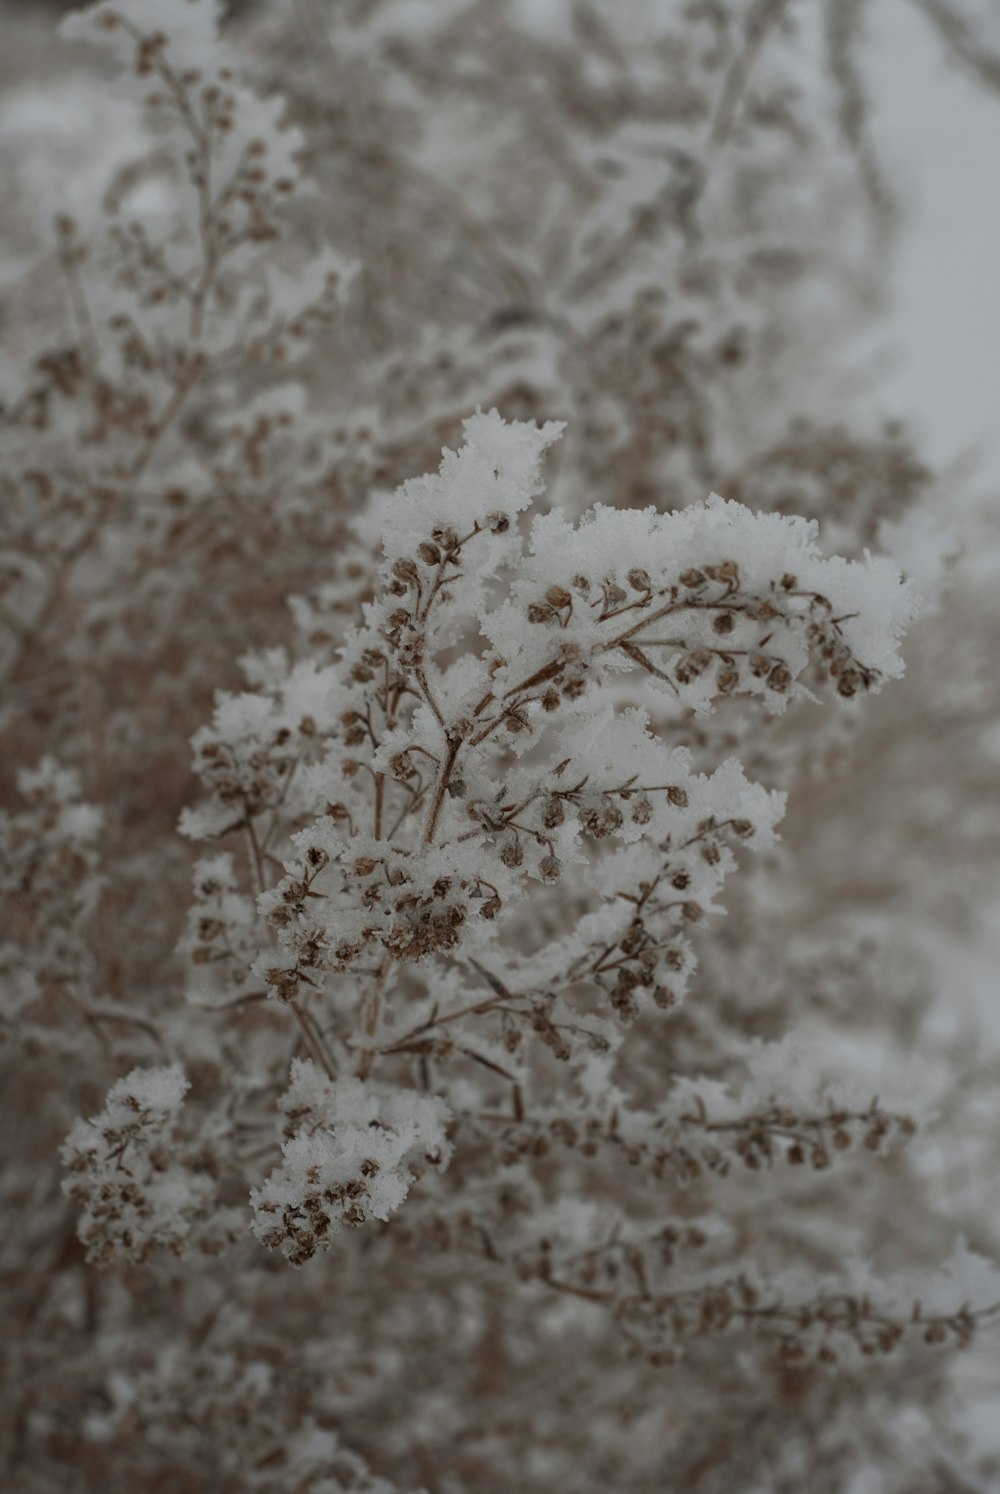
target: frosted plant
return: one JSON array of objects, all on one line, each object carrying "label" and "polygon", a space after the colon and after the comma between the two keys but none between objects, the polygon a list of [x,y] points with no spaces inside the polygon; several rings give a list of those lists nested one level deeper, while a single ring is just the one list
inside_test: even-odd
[{"label": "frosted plant", "polygon": [[[757,448],[781,440],[790,413],[810,414],[820,375],[812,361],[809,394],[801,388],[800,337],[806,324],[827,344],[877,295],[872,248],[883,214],[857,186],[868,147],[866,111],[856,106],[858,24],[830,5],[830,39],[807,7],[728,0],[712,5],[608,7],[579,0],[558,10],[476,0],[413,11],[404,5],[336,6],[319,1],[303,12],[261,11],[255,30],[265,75],[279,79],[311,141],[310,165],[335,205],[329,230],[362,264],[350,346],[372,348],[364,408],[343,415],[361,470],[390,483],[430,462],[476,401],[495,402],[509,415],[567,418],[560,498],[583,509],[613,487],[621,503],[693,502]],[[794,185],[814,181],[822,161],[821,201]],[[820,310],[836,281],[837,318]],[[398,248],[403,223],[412,231],[404,257]],[[340,410],[343,390],[330,379],[330,398]]]},{"label": "frosted plant", "polygon": [[88,1121],[78,1120],[66,1140],[61,1156],[70,1174],[65,1191],[82,1207],[80,1234],[90,1261],[105,1264],[119,1254],[140,1263],[157,1247],[165,1247],[180,1255],[197,1234],[197,1225],[216,1213],[215,1187],[207,1170],[197,1171],[192,1161],[178,1156],[177,1118],[188,1083],[178,1065],[159,1069],[137,1069],[111,1087],[102,1114]]},{"label": "frosted plant", "polygon": [[[117,0],[69,22],[82,47],[25,61],[19,111],[60,122],[63,160],[3,149],[0,551],[5,817],[0,821],[4,1170],[3,1479],[45,1494],[366,1490],[842,1494],[866,1478],[884,1494],[997,1483],[965,1429],[993,1365],[995,1066],[948,1036],[924,950],[954,918],[969,948],[996,847],[990,819],[992,683],[980,602],[958,572],[951,600],[915,624],[913,591],[865,548],[895,544],[938,492],[900,427],[881,427],[843,389],[845,338],[885,282],[883,174],[870,146],[857,52],[865,7],[724,0],[680,6],[320,0],[222,13],[208,0]],[[955,0],[922,6],[952,49],[986,78],[988,26]]]},{"label": "frosted plant", "polygon": [[279,1104],[291,1134],[282,1147],[283,1162],[260,1189],[251,1190],[255,1234],[266,1247],[280,1245],[290,1260],[299,1264],[313,1254],[317,1243],[328,1247],[342,1223],[361,1224],[367,1219],[385,1220],[400,1206],[407,1193],[410,1175],[418,1176],[425,1163],[445,1164],[451,1148],[445,1137],[448,1109],[436,1098],[382,1090],[354,1079],[330,1080],[308,1060],[293,1064],[291,1085]]},{"label": "frosted plant", "polygon": [[[364,607],[364,624],[351,630],[330,683],[317,677],[316,700],[339,714],[324,766],[311,770],[311,784],[328,802],[324,814],[296,836],[297,857],[263,902],[281,957],[262,956],[258,971],[286,1001],[324,972],[377,966],[367,1019],[374,1037],[387,990],[400,968],[440,951],[466,948],[486,965],[533,884],[546,887],[580,864],[576,894],[600,901],[568,937],[503,957],[505,972],[527,975],[546,995],[505,1007],[508,1042],[533,1022],[562,1053],[576,1045],[556,1036],[568,992],[602,992],[620,1017],[635,1018],[643,1000],[671,1006],[681,993],[691,960],[687,931],[710,909],[741,841],[768,845],[782,802],[747,782],[735,761],[706,776],[693,773],[686,751],[668,748],[641,707],[620,708],[629,673],[646,681],[662,712],[707,711],[717,696],[759,695],[766,710],[782,711],[811,660],[818,660],[842,696],[870,689],[900,668],[894,644],[912,606],[888,562],[827,562],[815,548],[809,523],[757,515],[717,499],[675,515],[599,509],[573,527],[556,513],[539,517],[522,537],[517,518],[537,493],[537,462],[558,430],[504,425],[494,413],[469,420],[462,452],[447,455],[439,476],[406,485],[383,513],[382,595]],[[243,751],[198,738],[203,779]],[[215,829],[222,811],[211,807],[187,818],[188,832]],[[618,1043],[598,1022],[583,1048]]]},{"label": "frosted plant", "polygon": [[[870,1153],[912,1133],[913,1121],[878,1105],[757,1091],[739,1101],[675,1074],[651,1111],[613,1077],[628,1027],[645,1014],[678,1006],[695,964],[695,933],[737,863],[736,848],[771,846],[783,798],[749,782],[735,760],[696,774],[686,750],[667,745],[672,722],[739,694],[777,713],[822,677],[848,699],[901,672],[897,643],[914,603],[889,561],[825,559],[809,521],[757,514],[717,498],[674,514],[600,508],[574,525],[555,512],[522,519],[540,493],[539,461],[560,430],[501,421],[494,411],[467,420],[462,450],[446,454],[438,475],[410,482],[358,527],[382,536],[377,587],[330,663],[290,665],[280,653],[247,663],[258,690],[219,699],[212,723],[195,736],[196,763],[210,798],[184,817],[185,832],[201,839],[241,834],[269,938],[252,966],[275,998],[292,1007],[313,1057],[293,1070],[281,1167],[252,1195],[257,1236],[300,1262],[347,1224],[387,1218],[405,1198],[404,1164],[449,1160],[443,1124],[484,1137],[516,1159],[557,1144],[612,1150],[681,1181],[784,1161],[822,1170],[859,1144]],[[199,897],[187,945],[197,968],[217,964],[223,993],[245,990],[249,947],[226,932],[250,927],[251,897],[239,898],[231,857],[199,864]],[[482,1113],[476,1069],[508,1086],[509,1113]],[[409,1073],[444,1086],[437,1104],[401,1082]],[[541,1061],[544,1050],[575,1077],[561,1080]],[[654,715],[633,703],[638,682]],[[292,845],[276,858],[283,825]]]},{"label": "frosted plant", "polygon": [[[70,1194],[85,1204],[81,1233],[95,1259],[235,1240],[232,1209],[213,1218],[214,1191],[250,1186],[242,1227],[295,1265],[344,1252],[352,1231],[384,1230],[375,1247],[427,1271],[426,1251],[440,1249],[502,1272],[512,1321],[535,1289],[604,1313],[621,1352],[660,1372],[682,1357],[712,1383],[710,1344],[738,1341],[741,1360],[766,1376],[796,1366],[850,1377],[862,1363],[966,1344],[998,1308],[990,1266],[962,1255],[953,1292],[920,1272],[880,1281],[863,1266],[868,1221],[845,1210],[820,1249],[808,1209],[785,1226],[781,1250],[747,1250],[738,1242],[760,1201],[715,1196],[740,1174],[790,1178],[893,1162],[917,1128],[908,1110],[841,1083],[780,1039],[763,1043],[697,1009],[671,1040],[702,937],[741,850],[771,851],[785,798],[750,781],[733,758],[700,773],[670,733],[725,700],[774,715],[825,687],[849,702],[900,674],[899,639],[916,606],[890,561],[826,558],[811,521],[754,512],[716,497],[673,513],[600,507],[574,523],[556,509],[530,515],[542,492],[541,461],[561,428],[503,421],[495,411],[466,420],[464,446],[357,520],[341,593],[295,608],[319,653],[293,664],[281,650],[245,660],[249,690],[222,696],[192,745],[207,797],[182,819],[188,837],[232,845],[197,864],[192,919],[182,943],[192,962],[191,1000],[210,1018],[246,1024],[238,1046],[219,1029],[176,1038],[205,1072],[196,1114],[178,1113],[185,1083],[181,1070],[138,1070],[111,1091],[103,1115],[75,1125],[64,1147]],[[279,1090],[280,1158],[266,1177],[254,1170],[269,1102]],[[392,1342],[409,1342],[407,1288],[393,1290]],[[212,1140],[201,1166],[179,1138],[198,1129]],[[651,1211],[642,1183],[669,1188],[670,1211]],[[352,573],[375,542],[372,587]],[[636,1185],[608,1182],[607,1166],[635,1172]],[[543,1313],[544,1336],[560,1344],[559,1318]],[[670,1064],[656,1061],[660,1023]]]},{"label": "frosted plant", "polygon": [[[83,800],[79,773],[47,756],[33,769],[23,769],[18,775],[19,802],[11,813],[0,812],[0,906],[3,910],[4,937],[0,947],[0,967],[3,971],[2,1039],[9,1042],[17,1030],[30,1031],[46,1008],[68,1002],[98,1029],[99,1019],[88,1005],[95,964],[88,934],[100,906],[102,891],[99,863],[102,811]],[[37,1030],[45,1030],[44,1019]]]},{"label": "frosted plant", "polygon": [[[294,218],[310,191],[298,167],[303,137],[284,122],[281,98],[261,98],[241,78],[237,61],[219,39],[220,8],[210,0],[125,0],[68,17],[63,32],[105,48],[118,76],[120,129],[134,138],[132,157],[113,174],[102,199],[75,213],[61,211],[57,184],[50,204],[57,222],[51,272],[60,293],[38,317],[50,342],[12,350],[0,374],[0,423],[4,443],[2,545],[6,600],[0,617],[3,678],[9,688],[55,678],[65,718],[87,737],[93,794],[103,801],[133,742],[135,695],[153,660],[184,660],[159,672],[178,714],[213,649],[219,666],[240,641],[231,631],[247,569],[278,544],[297,546],[293,534],[328,466],[323,429],[312,421],[296,370],[320,324],[334,316],[345,284],[344,266],[323,243],[303,243]],[[34,745],[39,724],[23,711],[13,725]],[[119,849],[119,825],[113,816],[107,825],[110,849]],[[65,321],[51,329],[54,300],[65,308]]]},{"label": "frosted plant", "polygon": [[[239,1047],[225,1043],[229,1102],[215,1123],[219,1164],[249,1180],[251,1233],[294,1264],[344,1256],[351,1231],[372,1232],[389,1278],[396,1253],[443,1290],[427,1252],[442,1251],[501,1273],[511,1323],[536,1289],[604,1313],[623,1351],[659,1372],[680,1360],[721,1395],[712,1342],[738,1342],[738,1361],[766,1377],[795,1367],[849,1377],[871,1358],[900,1363],[941,1344],[962,1348],[998,1309],[991,1267],[958,1251],[955,1290],[918,1271],[881,1281],[862,1265],[871,1222],[845,1209],[822,1243],[795,1178],[815,1177],[813,1200],[838,1197],[835,1174],[853,1168],[894,1167],[917,1128],[903,1094],[895,1104],[831,1074],[791,1033],[753,1038],[702,993],[682,1004],[724,884],[745,850],[773,854],[785,798],[750,781],[733,758],[700,773],[670,735],[725,700],[773,715],[825,688],[851,702],[901,673],[898,643],[916,605],[891,562],[827,558],[809,520],[753,512],[715,497],[674,513],[601,507],[573,522],[556,510],[530,513],[542,495],[541,463],[560,427],[503,422],[493,411],[466,420],[464,446],[358,519],[340,583],[294,610],[316,653],[293,664],[280,650],[244,660],[250,690],[218,698],[212,721],[194,736],[195,762],[208,796],[182,820],[187,836],[234,846],[198,864],[189,934],[193,1003],[246,1028]],[[261,1104],[277,1088],[281,1159],[263,1180],[236,1156],[253,1107],[253,1135],[267,1128]],[[739,1245],[762,1205],[737,1180],[762,1175],[773,1201],[799,1199],[772,1250]],[[394,1294],[393,1343],[412,1341],[406,1287]],[[718,936],[708,966],[725,981],[734,969]],[[292,1050],[277,1038],[282,1007],[294,1017]],[[372,588],[353,574],[376,543]],[[543,1311],[541,1333],[560,1344],[559,1317]],[[667,1191],[669,1210],[651,1209],[647,1188]]]}]

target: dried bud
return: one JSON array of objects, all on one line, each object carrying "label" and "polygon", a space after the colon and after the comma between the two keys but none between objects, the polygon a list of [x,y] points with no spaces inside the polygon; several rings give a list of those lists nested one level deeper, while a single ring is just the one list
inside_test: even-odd
[{"label": "dried bud", "polygon": [[500,858],[504,865],[514,868],[520,866],[523,862],[523,850],[519,838],[514,837],[505,841],[500,848]]},{"label": "dried bud", "polygon": [[586,831],[596,839],[602,839],[620,829],[623,822],[621,811],[608,801],[598,807],[588,808],[581,812],[581,822]]},{"label": "dried bud", "polygon": [[408,751],[404,750],[394,755],[390,761],[390,769],[393,777],[399,781],[404,781],[413,776],[415,771]]},{"label": "dried bud", "polygon": [[565,818],[565,811],[561,800],[557,797],[550,797],[545,803],[543,808],[542,819],[543,826],[547,829],[554,829],[563,823]]}]

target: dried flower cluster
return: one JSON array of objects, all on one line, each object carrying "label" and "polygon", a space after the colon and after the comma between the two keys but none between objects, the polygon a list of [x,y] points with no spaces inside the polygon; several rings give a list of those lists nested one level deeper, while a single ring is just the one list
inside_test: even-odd
[{"label": "dried flower cluster", "polygon": [[291,1134],[282,1147],[283,1161],[260,1190],[251,1190],[255,1234],[269,1249],[280,1245],[293,1264],[302,1264],[344,1224],[359,1225],[370,1219],[385,1221],[404,1202],[410,1177],[419,1178],[427,1165],[444,1166],[452,1152],[445,1133],[448,1111],[439,1099],[382,1089],[351,1079],[329,1080],[310,1060],[293,1063],[291,1086],[279,1103]]},{"label": "dried flower cluster", "polygon": [[[860,80],[861,6],[829,1],[817,59],[801,3],[570,4],[565,17],[503,0],[294,4],[225,24],[216,0],[110,0],[69,19],[64,33],[103,49],[70,62],[93,121],[79,180],[48,165],[54,230],[36,230],[18,165],[0,154],[11,210],[0,231],[8,354],[0,368],[0,714],[6,741],[0,822],[0,1040],[11,1165],[5,1169],[3,1486],[47,1494],[245,1494],[544,1494],[855,1494],[993,1487],[999,1468],[963,1425],[1000,1308],[997,1240],[981,1198],[995,1171],[991,1054],[963,1055],[929,1018],[935,992],[915,929],[943,929],[999,853],[986,817],[996,705],[971,628],[972,582],[922,623],[915,589],[876,548],[919,518],[936,487],[905,431],[838,404],[837,360],[854,319],[876,305],[892,214]],[[943,43],[989,82],[989,31],[949,0],[922,3]]]},{"label": "dried flower cluster", "polygon": [[62,1150],[63,1161],[73,1178],[65,1190],[82,1208],[80,1234],[89,1261],[104,1265],[119,1255],[140,1264],[159,1246],[181,1255],[194,1238],[203,1250],[216,1251],[237,1238],[232,1221],[218,1213],[210,1150],[201,1155],[184,1152],[176,1132],[176,1118],[188,1083],[179,1065],[166,1068],[138,1069],[110,1088],[102,1114],[89,1121],[77,1120]]}]

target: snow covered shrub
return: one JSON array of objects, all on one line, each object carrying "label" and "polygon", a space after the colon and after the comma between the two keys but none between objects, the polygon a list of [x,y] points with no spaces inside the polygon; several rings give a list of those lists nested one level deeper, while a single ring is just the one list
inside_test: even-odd
[{"label": "snow covered shrub", "polygon": [[[485,0],[259,5],[235,24],[210,0],[111,0],[67,23],[83,47],[38,87],[58,146],[29,151],[56,228],[40,228],[28,170],[3,149],[0,573],[3,577],[0,1007],[5,1125],[2,1482],[44,1494],[466,1492],[892,1494],[992,1486],[998,1470],[969,1435],[997,1310],[991,1050],[967,1053],[945,1026],[955,989],[929,962],[950,923],[968,943],[997,848],[988,815],[996,703],[976,592],[963,571],[927,613],[884,549],[908,556],[938,487],[904,432],[843,397],[841,350],[881,290],[889,206],[858,89],[859,7],[756,4],[536,6]],[[936,2],[934,23],[959,53],[984,55]]]},{"label": "snow covered shrub", "polygon": [[[796,1054],[785,1037],[750,1040],[723,1010],[693,1011],[691,1031],[675,1028],[724,881],[747,850],[772,849],[785,799],[749,781],[734,758],[698,773],[688,748],[670,745],[671,726],[726,699],[773,714],[825,687],[851,700],[901,672],[897,641],[915,606],[891,562],[824,558],[811,523],[712,500],[674,513],[600,507],[573,525],[555,510],[527,516],[541,494],[540,461],[560,429],[504,422],[494,411],[467,419],[463,448],[357,521],[355,554],[379,534],[371,597],[344,616],[341,642],[323,635],[320,659],[291,664],[281,652],[246,661],[254,690],[219,698],[211,725],[195,734],[196,762],[208,796],[183,817],[186,834],[233,848],[199,863],[187,949],[194,1006],[224,1025],[174,1038],[209,1073],[214,1170],[228,1198],[249,1188],[253,1235],[297,1266],[324,1251],[344,1281],[377,1260],[388,1329],[367,1329],[376,1352],[437,1357],[407,1319],[414,1291],[474,1343],[488,1301],[501,1308],[505,1330],[493,1354],[562,1357],[577,1336],[617,1364],[623,1402],[661,1393],[647,1376],[681,1360],[710,1400],[734,1393],[727,1378],[800,1375],[825,1405],[835,1379],[849,1416],[848,1385],[870,1357],[888,1361],[873,1381],[892,1403],[915,1353],[969,1342],[980,1319],[996,1312],[989,1267],[960,1251],[958,1290],[932,1273],[878,1279],[862,1263],[874,1221],[824,1179],[903,1166],[896,1151],[917,1129],[910,1111],[826,1076],[822,1055]],[[64,1148],[68,1192],[88,1207],[80,1229],[95,1253],[186,1246],[191,1183],[151,1178],[142,1153],[122,1158],[123,1138],[165,1124],[143,1108],[127,1133],[111,1114],[141,1070],[113,1090],[104,1117],[77,1123]],[[265,1128],[276,1090],[284,1141],[269,1177],[240,1161],[242,1131]],[[761,1208],[739,1179],[758,1173],[792,1215],[749,1244],[741,1221]],[[842,1199],[835,1235],[819,1254],[831,1196]],[[463,1264],[447,1288],[435,1260],[443,1251]],[[157,1202],[177,1190],[173,1237]],[[356,1352],[338,1301],[344,1351]],[[585,1308],[569,1318],[557,1305],[568,1297]],[[435,1422],[416,1419],[424,1444]]]},{"label": "snow covered shrub", "polygon": [[[294,366],[320,323],[334,314],[343,277],[328,247],[303,243],[292,230],[294,205],[307,189],[298,167],[301,135],[282,121],[282,101],[260,98],[241,82],[217,38],[219,6],[203,0],[175,4],[100,5],[67,20],[64,33],[104,44],[124,71],[116,125],[134,138],[133,154],[103,186],[103,200],[57,214],[45,316],[51,319],[52,277],[59,277],[68,316],[50,347],[28,346],[1,371],[0,406],[4,452],[2,516],[5,701],[30,678],[45,677],[50,688],[13,722],[28,755],[41,756],[56,696],[59,722],[91,734],[95,794],[102,802],[121,782],[134,808],[170,822],[180,805],[135,779],[136,719],[153,678],[164,709],[181,717],[207,679],[248,641],[232,620],[246,613],[248,595],[266,606],[267,586],[247,581],[279,547],[294,571],[306,491],[323,477],[323,434],[308,420]],[[117,816],[106,823],[111,854],[122,854]],[[275,598],[278,606],[291,572],[285,570]]]}]

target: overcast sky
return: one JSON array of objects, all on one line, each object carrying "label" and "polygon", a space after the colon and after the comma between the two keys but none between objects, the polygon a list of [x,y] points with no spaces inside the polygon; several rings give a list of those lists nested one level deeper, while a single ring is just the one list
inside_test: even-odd
[{"label": "overcast sky", "polygon": [[892,338],[900,352],[890,382],[901,406],[915,414],[928,456],[938,465],[950,461],[964,448],[978,447],[983,455],[975,486],[1000,495],[1000,124],[1000,96],[988,96],[945,56],[925,23],[903,0],[884,0],[872,10],[871,53],[879,146],[893,179],[903,187],[908,220],[898,252]]}]

